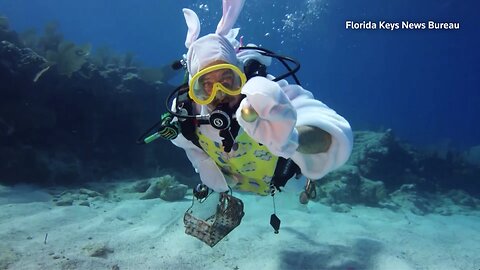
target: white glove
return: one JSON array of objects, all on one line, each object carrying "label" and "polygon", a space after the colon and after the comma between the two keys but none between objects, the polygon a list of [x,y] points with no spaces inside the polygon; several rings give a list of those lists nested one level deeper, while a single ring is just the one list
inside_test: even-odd
[{"label": "white glove", "polygon": [[[248,135],[258,142],[266,146],[272,154],[286,158],[291,157],[295,152],[298,146],[298,133],[295,127],[297,116],[296,111],[288,98],[280,86],[275,82],[263,77],[254,77],[245,84],[242,89],[242,94],[246,94],[246,98],[242,100],[236,114],[237,121]],[[258,113],[258,118],[254,121],[248,122],[243,119],[241,113],[242,109],[248,109],[249,107],[253,108]]]}]

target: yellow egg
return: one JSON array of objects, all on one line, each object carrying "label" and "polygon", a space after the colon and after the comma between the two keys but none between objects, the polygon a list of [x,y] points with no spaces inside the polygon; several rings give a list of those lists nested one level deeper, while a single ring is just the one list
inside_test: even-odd
[{"label": "yellow egg", "polygon": [[247,122],[253,122],[258,118],[258,114],[257,113],[251,106],[246,107],[242,108],[241,113],[242,118]]}]

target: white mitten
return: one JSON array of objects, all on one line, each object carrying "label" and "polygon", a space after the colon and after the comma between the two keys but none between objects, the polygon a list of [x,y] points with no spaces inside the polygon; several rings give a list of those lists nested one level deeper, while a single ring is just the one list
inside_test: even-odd
[{"label": "white mitten", "polygon": [[[248,135],[258,142],[264,145],[270,150],[272,154],[286,158],[292,157],[298,146],[298,133],[295,127],[297,117],[296,112],[290,101],[280,86],[275,82],[263,77],[254,77],[247,82],[242,89],[242,94],[246,94],[246,98],[242,100],[236,114],[237,121]],[[250,106],[257,112],[258,118],[252,122],[248,122],[243,119],[241,114],[242,108],[249,108]]]}]

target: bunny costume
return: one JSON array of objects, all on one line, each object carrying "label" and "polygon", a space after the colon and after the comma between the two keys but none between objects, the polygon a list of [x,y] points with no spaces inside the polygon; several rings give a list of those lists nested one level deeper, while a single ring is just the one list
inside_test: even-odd
[{"label": "bunny costume", "polygon": [[[302,174],[311,179],[319,179],[328,173],[344,164],[347,160],[351,152],[353,142],[352,133],[349,123],[341,116],[321,102],[315,99],[311,93],[298,85],[290,84],[285,80],[276,82],[272,81],[273,76],[269,75],[265,77],[256,77],[249,79],[242,89],[242,93],[246,96],[241,102],[236,112],[236,118],[243,132],[247,133],[253,140],[267,147],[273,155],[291,159],[299,166]],[[239,42],[235,39],[238,33],[238,29],[232,29],[244,4],[244,0],[223,0],[223,15],[214,33],[198,38],[200,31],[200,23],[198,17],[192,10],[183,9],[188,29],[185,45],[188,50],[186,57],[188,71],[191,77],[213,61],[222,60],[238,67],[243,71],[243,64],[246,60],[254,58],[266,65],[270,64],[270,58],[261,55],[254,51],[244,51],[237,53]],[[228,186],[223,173],[209,155],[180,134],[176,139],[172,141],[175,145],[184,149],[188,157],[204,184],[218,192],[228,191]],[[331,145],[326,152],[314,154],[303,154],[297,151],[298,145],[298,136],[297,126],[310,126],[317,127],[329,133],[332,137]],[[215,142],[221,142],[218,131],[209,125],[203,125],[198,128],[200,132]],[[252,107],[258,114],[257,120],[250,122],[245,122],[241,115],[241,108]],[[205,114],[209,112],[207,106],[193,104],[194,113]],[[175,110],[175,103],[171,109]]]}]

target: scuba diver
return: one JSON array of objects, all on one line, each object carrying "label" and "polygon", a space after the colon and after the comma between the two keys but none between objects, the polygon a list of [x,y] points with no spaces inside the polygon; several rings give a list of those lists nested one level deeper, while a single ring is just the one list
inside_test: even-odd
[{"label": "scuba diver", "polygon": [[[243,205],[240,200],[228,194],[230,188],[272,196],[283,187],[290,178],[302,175],[306,177],[309,189],[302,193],[303,197],[302,203],[306,203],[315,189],[314,182],[346,162],[351,152],[353,141],[350,125],[343,117],[313,97],[312,93],[302,88],[295,75],[300,66],[292,58],[276,55],[269,51],[253,45],[245,47],[236,39],[238,28],[232,29],[243,6],[245,0],[224,0],[222,17],[215,32],[199,38],[200,22],[194,11],[183,9],[188,29],[185,45],[188,50],[182,61],[188,73],[188,82],[176,90],[169,99],[175,94],[171,107],[162,117],[162,124],[155,136],[171,140],[176,146],[183,148],[203,183],[194,194],[209,194],[206,189],[219,194],[220,198],[228,201],[238,213],[230,212],[234,223],[229,230],[220,233],[220,239],[239,224],[243,214]],[[267,74],[266,68],[271,64],[272,59],[279,59],[289,72],[277,77]],[[185,221],[188,233],[200,238],[200,232],[194,233],[204,222],[196,223],[186,216]],[[271,223],[277,233],[280,222],[276,215],[272,215]],[[292,75],[297,83],[291,85],[284,79]],[[284,60],[297,64],[293,70]],[[201,239],[213,246],[219,239],[211,242]]]}]

